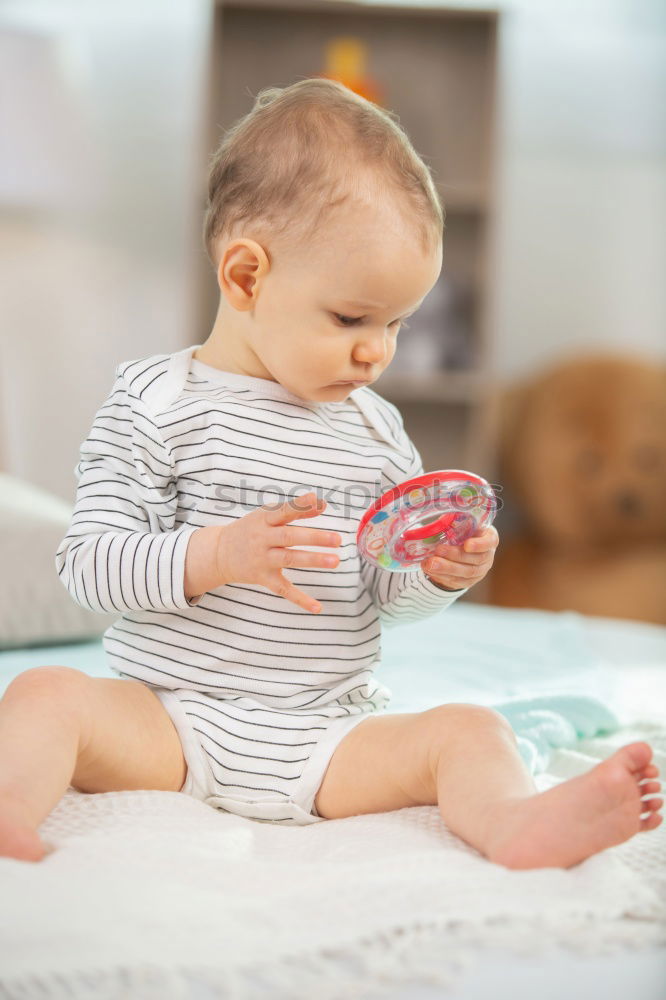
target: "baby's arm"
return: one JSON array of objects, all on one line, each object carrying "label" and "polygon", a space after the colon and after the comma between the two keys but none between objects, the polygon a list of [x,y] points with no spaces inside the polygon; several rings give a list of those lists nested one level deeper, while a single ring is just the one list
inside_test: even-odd
[{"label": "baby's arm", "polygon": [[189,539],[198,526],[186,524],[176,528],[177,492],[168,451],[149,411],[119,367],[111,393],[96,415],[90,434],[81,447],[80,460],[75,470],[79,479],[75,505],[70,526],[57,551],[55,558],[57,573],[73,599],[81,606],[99,612],[122,612],[128,610],[168,610],[185,609],[198,602],[199,596],[188,601],[183,590],[185,560]]}]

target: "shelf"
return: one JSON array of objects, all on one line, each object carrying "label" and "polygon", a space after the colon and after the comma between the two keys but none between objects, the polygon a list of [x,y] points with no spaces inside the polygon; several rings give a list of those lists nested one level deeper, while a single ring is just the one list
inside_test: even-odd
[{"label": "shelf", "polygon": [[415,402],[422,403],[455,403],[476,404],[486,391],[489,383],[487,378],[480,372],[468,372],[434,371],[430,373],[387,373],[372,384],[371,388],[390,401],[405,403]]},{"label": "shelf", "polygon": [[256,9],[305,12],[330,12],[342,15],[358,13],[373,13],[379,16],[387,16],[406,13],[413,17],[429,17],[438,16],[450,19],[469,20],[496,20],[498,16],[497,7],[479,8],[454,8],[445,3],[435,6],[427,2],[419,3],[414,0],[406,0],[402,3],[378,3],[373,0],[213,0],[216,7],[227,9]]}]

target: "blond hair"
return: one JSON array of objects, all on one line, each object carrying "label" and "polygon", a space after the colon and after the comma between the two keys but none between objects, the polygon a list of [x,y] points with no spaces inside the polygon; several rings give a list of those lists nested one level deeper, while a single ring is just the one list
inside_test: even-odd
[{"label": "blond hair", "polygon": [[336,81],[324,78],[306,78],[284,88],[273,87],[260,90],[250,112],[230,126],[212,157],[208,180],[208,195],[203,234],[206,251],[216,270],[219,263],[217,245],[219,238],[270,236],[277,244],[293,247],[317,245],[324,220],[338,208],[363,195],[375,198],[393,194],[420,235],[424,252],[440,245],[444,230],[444,209],[429,168],[416,151],[393,112],[383,109]]}]

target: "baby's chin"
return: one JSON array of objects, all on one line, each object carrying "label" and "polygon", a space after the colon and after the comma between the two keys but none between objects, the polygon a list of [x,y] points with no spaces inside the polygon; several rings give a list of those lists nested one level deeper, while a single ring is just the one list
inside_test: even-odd
[{"label": "baby's chin", "polygon": [[356,389],[361,386],[351,383],[332,383],[313,388],[305,388],[292,390],[306,400],[313,402],[343,401]]},{"label": "baby's chin", "polygon": [[361,382],[347,382],[343,383],[334,383],[327,387],[332,390],[347,392],[353,391],[354,389],[361,388],[365,385],[370,385],[373,383]]},{"label": "baby's chin", "polygon": [[327,395],[328,398],[333,397],[338,398],[342,398],[347,396],[357,388],[359,388],[359,386],[353,383],[340,383],[336,384],[331,384],[322,388],[322,393]]}]

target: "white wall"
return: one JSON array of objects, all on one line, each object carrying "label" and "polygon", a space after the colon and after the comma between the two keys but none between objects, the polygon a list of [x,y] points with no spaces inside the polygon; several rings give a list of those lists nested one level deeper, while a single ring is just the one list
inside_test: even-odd
[{"label": "white wall", "polygon": [[211,8],[206,0],[5,0],[0,15],[0,132],[4,149],[0,158],[0,265],[3,287],[0,333],[0,467],[73,501],[79,446],[111,385],[119,361],[178,348],[191,341],[197,257],[202,253],[199,228],[192,223],[201,202],[207,128],[206,107]]},{"label": "white wall", "polygon": [[495,259],[495,335],[492,365],[502,381],[519,376],[560,356],[589,348],[632,351],[654,358],[666,358],[666,242],[665,154],[666,150],[666,6],[662,0],[501,0],[496,5],[462,1],[456,7],[495,7],[500,11],[499,56],[499,112]]}]

